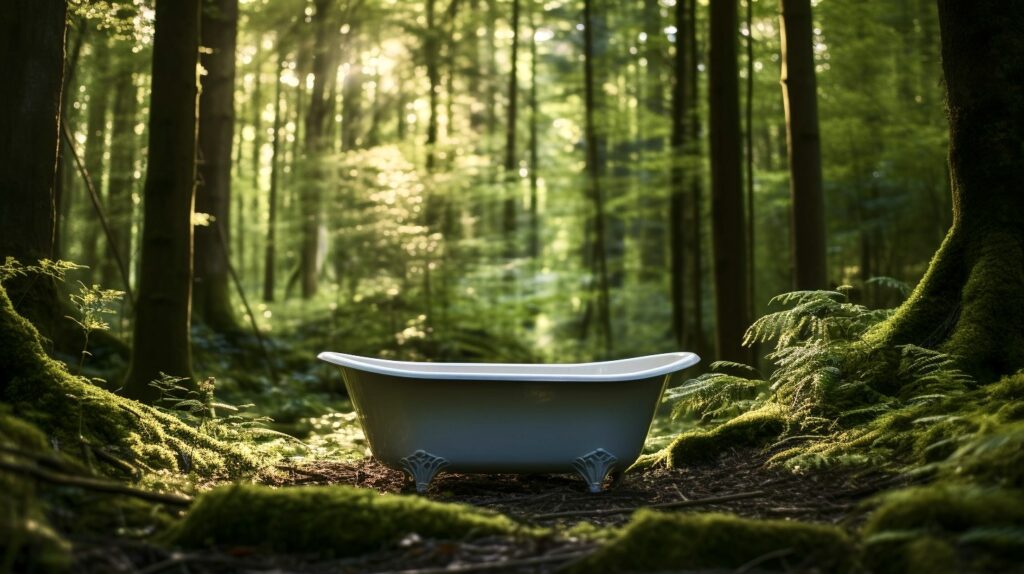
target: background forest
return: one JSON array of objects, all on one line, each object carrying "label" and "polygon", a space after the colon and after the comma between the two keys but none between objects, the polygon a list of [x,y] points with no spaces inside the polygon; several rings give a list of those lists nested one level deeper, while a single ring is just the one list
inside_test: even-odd
[{"label": "background forest", "polygon": [[[1019,572],[1024,561],[1024,330],[1024,204],[1016,183],[1024,151],[1023,9],[1009,2],[784,0],[16,0],[0,6],[0,66],[12,78],[0,92],[0,572],[304,571],[463,572],[486,570],[604,572],[723,568],[743,572]],[[564,477],[444,474],[424,496],[412,496],[402,473],[373,460],[337,370],[314,359],[324,349],[374,357],[450,362],[584,362],[684,350],[701,354],[703,364],[672,380],[641,457],[617,489],[589,498]]]}]

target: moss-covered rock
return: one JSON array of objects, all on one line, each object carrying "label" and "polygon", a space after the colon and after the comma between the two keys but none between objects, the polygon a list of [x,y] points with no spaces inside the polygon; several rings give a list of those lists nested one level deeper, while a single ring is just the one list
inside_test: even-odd
[{"label": "moss-covered rock", "polygon": [[152,469],[182,469],[206,475],[245,470],[256,466],[253,457],[237,446],[225,444],[190,427],[174,417],[102,389],[82,378],[71,375],[64,366],[46,355],[40,343],[39,334],[29,322],[15,312],[6,292],[0,286],[0,402],[9,405],[12,414],[45,429],[50,442],[58,448],[78,451],[82,441],[132,462],[138,462]]},{"label": "moss-covered rock", "polygon": [[575,574],[615,573],[624,571],[645,572],[714,569],[734,569],[759,560],[758,569],[780,569],[789,571],[791,567],[812,565],[821,571],[839,573],[851,571],[855,565],[855,547],[843,530],[831,526],[776,520],[752,520],[724,514],[699,514],[665,513],[643,510],[638,512],[617,537],[588,559],[573,566],[570,571]]},{"label": "moss-covered rock", "polygon": [[439,503],[412,496],[382,495],[374,491],[343,486],[274,488],[250,485],[236,485],[217,488],[200,496],[182,523],[174,528],[168,537],[172,542],[188,547],[221,546],[250,546],[278,552],[313,553],[329,556],[348,556],[396,542],[410,533],[439,538],[463,538],[474,535],[525,533],[537,532],[523,527],[504,516],[463,505]]},{"label": "moss-covered rock", "polygon": [[1020,490],[997,489],[948,484],[938,484],[931,486],[907,489],[886,494],[863,528],[865,564],[871,571],[883,574],[901,572],[975,572],[982,571],[1003,572],[1020,571],[1024,550],[1024,495]]},{"label": "moss-covered rock", "polygon": [[730,447],[757,447],[762,446],[775,439],[787,429],[787,422],[784,409],[779,405],[769,403],[758,409],[744,413],[712,429],[691,431],[681,434],[667,447],[668,455],[665,460],[669,467],[679,467],[686,464],[707,462],[713,460]]}]

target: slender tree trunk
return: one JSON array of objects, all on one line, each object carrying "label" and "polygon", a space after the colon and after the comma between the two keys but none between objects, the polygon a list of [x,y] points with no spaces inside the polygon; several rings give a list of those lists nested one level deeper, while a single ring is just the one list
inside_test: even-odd
[{"label": "slender tree trunk", "polygon": [[781,28],[782,66],[781,81],[786,119],[790,180],[793,275],[793,287],[798,290],[823,289],[827,287],[826,242],[819,127],[818,120],[812,30],[813,26],[810,0],[781,0]]},{"label": "slender tree trunk", "polygon": [[[64,151],[63,137],[58,140],[58,158],[54,197],[56,217],[53,246],[54,257],[58,259],[62,258],[65,251],[66,233],[69,209],[71,202],[71,173],[74,169],[71,158]],[[66,54],[64,76],[62,81],[61,108],[62,117],[60,123],[67,124],[69,97],[73,90],[74,83],[82,49],[88,28],[84,24],[77,27],[77,33],[73,34],[74,41],[70,43],[70,51]]]},{"label": "slender tree trunk", "polygon": [[585,122],[586,160],[588,177],[589,197],[592,204],[593,235],[590,244],[592,272],[596,277],[596,297],[592,297],[595,307],[600,340],[605,356],[609,356],[613,349],[610,311],[609,278],[607,258],[604,199],[601,184],[601,170],[599,149],[601,144],[595,123],[596,101],[594,71],[595,47],[594,35],[593,0],[584,0],[584,9],[583,14]]},{"label": "slender tree trunk", "polygon": [[[134,76],[136,56],[127,48],[120,53],[117,77],[114,81],[113,114],[111,130],[110,165],[106,206],[116,251],[130,267],[132,235],[132,217],[134,210],[133,192],[135,185],[135,152],[139,142],[135,132],[138,110],[138,90]],[[109,286],[123,284],[123,279],[113,256],[104,257],[101,267],[102,284]]]},{"label": "slender tree trunk", "polygon": [[530,191],[529,208],[530,215],[529,246],[529,255],[535,260],[541,256],[539,200],[539,146],[538,135],[539,113],[537,74],[537,61],[538,57],[536,37],[537,31],[536,0],[530,0],[530,27],[531,31],[530,44],[530,80],[529,103],[530,112],[529,129],[529,187]]},{"label": "slender tree trunk", "polygon": [[439,51],[440,49],[439,34],[436,21],[436,0],[426,0],[426,26],[425,39],[423,45],[429,89],[428,99],[429,113],[426,138],[426,167],[428,171],[433,171],[436,166],[436,149],[438,142],[438,101],[440,89]]},{"label": "slender tree trunk", "polygon": [[754,75],[753,12],[753,0],[744,0],[746,11],[745,23],[747,30],[745,45],[746,51],[746,89],[744,131],[744,159],[745,163],[744,178],[746,197],[746,214],[747,266],[748,308],[749,317],[753,317],[755,313],[754,306],[756,302],[755,235],[756,219],[755,215],[754,182],[753,129]]},{"label": "slender tree trunk", "polygon": [[711,180],[712,184],[712,225],[716,303],[717,348],[719,359],[750,363],[750,352],[742,346],[743,335],[749,323],[747,260],[743,198],[737,48],[737,0],[721,0],[711,3],[709,87]]},{"label": "slender tree trunk", "polygon": [[[0,220],[0,258],[13,257],[26,264],[53,257],[56,214],[54,194],[60,128],[67,4],[62,0],[14,0],[0,3],[0,68],[4,74],[4,81],[0,86],[0,107],[5,113],[5,126],[0,131]],[[56,287],[53,282],[44,278],[17,278],[4,285],[19,313],[34,323],[44,337],[51,337],[60,318]]]},{"label": "slender tree trunk", "polygon": [[263,291],[263,300],[268,303],[275,301],[276,271],[276,256],[278,193],[282,158],[280,156],[282,149],[280,143],[281,138],[282,100],[282,83],[281,74],[284,67],[284,50],[279,44],[275,88],[274,113],[272,133],[272,151],[270,185],[268,201],[268,221],[267,236],[265,245]]},{"label": "slender tree trunk", "polygon": [[[109,39],[104,33],[94,34],[93,51],[90,60],[92,72],[89,88],[88,110],[86,116],[86,141],[84,151],[84,165],[97,192],[102,193],[105,181],[104,158],[107,149],[106,142],[106,131],[110,97],[111,76],[110,69],[111,53]],[[87,224],[81,234],[83,255],[82,262],[93,270],[89,275],[98,281],[97,270],[102,259],[100,255],[102,233],[97,222],[91,202],[82,202],[81,219]]]},{"label": "slender tree trunk", "polygon": [[144,224],[142,236],[141,269],[131,362],[125,385],[125,395],[147,401],[155,401],[158,392],[148,384],[164,374],[191,378],[190,317],[192,274],[192,217],[196,175],[198,91],[196,68],[199,48],[200,0],[157,0],[153,54],[147,173],[144,189]]},{"label": "slender tree trunk", "polygon": [[[659,0],[643,0],[643,28],[646,35],[643,56],[647,62],[642,77],[638,68],[638,78],[636,84],[644,88],[642,99],[644,106],[638,106],[636,111],[641,154],[638,193],[639,204],[638,238],[640,269],[640,278],[645,281],[661,282],[664,277],[666,250],[671,244],[671,235],[666,242],[665,223],[672,223],[665,218],[666,205],[661,195],[647,191],[662,185],[657,168],[650,165],[660,159],[665,143],[664,135],[658,128],[663,122],[665,113],[664,72],[668,65],[666,61],[666,44]],[[669,212],[672,208],[670,199]]]},{"label": "slender tree trunk", "polygon": [[362,102],[363,80],[361,66],[357,63],[352,63],[345,78],[342,91],[343,97],[343,121],[341,133],[342,149],[347,151],[357,149],[360,141],[361,129]]},{"label": "slender tree trunk", "polygon": [[516,232],[518,173],[516,144],[518,101],[518,65],[520,0],[512,0],[512,9],[510,23],[512,35],[512,43],[510,51],[510,69],[508,79],[508,93],[506,143],[504,167],[506,184],[503,214],[503,232],[506,245],[506,257],[514,257],[516,253],[515,236]]},{"label": "slender tree trunk", "polygon": [[868,334],[868,339],[890,344],[914,344],[935,348],[959,356],[965,367],[984,381],[1024,368],[1024,195],[1020,192],[1019,174],[1024,162],[1024,94],[1022,90],[1020,62],[1024,61],[1024,4],[994,0],[968,1],[939,0],[939,19],[950,133],[949,161],[953,206],[953,225],[920,284],[892,318]]},{"label": "slender tree trunk", "polygon": [[323,168],[320,164],[324,147],[323,136],[328,118],[327,86],[330,81],[329,75],[332,70],[332,54],[337,48],[328,12],[332,4],[327,0],[316,0],[314,17],[315,37],[313,64],[314,83],[306,119],[305,148],[307,171],[304,175],[300,202],[302,215],[302,240],[300,256],[302,295],[304,299],[311,299],[318,291],[319,267],[319,233],[322,217],[322,186]]},{"label": "slender tree trunk", "polygon": [[234,108],[235,62],[238,16],[238,0],[203,0],[202,28],[202,45],[210,51],[200,57],[207,74],[202,81],[199,121],[199,184],[196,191],[195,211],[211,215],[209,225],[195,227],[195,237],[193,296],[193,319],[206,325],[216,332],[229,333],[239,331],[232,305],[229,265],[232,154],[235,114]]},{"label": "slender tree trunk", "polygon": [[[671,173],[670,215],[670,247],[672,328],[678,347],[683,348],[690,342],[688,335],[692,319],[688,320],[687,299],[687,253],[693,248],[690,244],[695,238],[688,227],[697,224],[697,218],[688,217],[687,209],[692,205],[693,181],[698,178],[695,156],[696,139],[690,125],[698,120],[695,115],[697,93],[693,71],[696,67],[695,43],[691,36],[696,31],[692,19],[696,0],[678,0],[675,13],[678,38],[674,62],[675,80],[672,97],[672,130],[671,141],[673,158]],[[696,237],[699,249],[699,228]]]}]

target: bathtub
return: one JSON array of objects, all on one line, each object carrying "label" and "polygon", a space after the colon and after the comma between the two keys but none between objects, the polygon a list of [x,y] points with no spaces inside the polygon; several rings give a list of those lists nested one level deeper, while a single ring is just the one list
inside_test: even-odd
[{"label": "bathtub", "polygon": [[700,362],[694,353],[669,353],[614,361],[572,364],[489,364],[408,362],[377,359],[324,351],[317,358],[339,366],[373,456],[386,465],[409,473],[418,491],[424,493],[439,470],[469,473],[579,473],[591,492],[600,492],[608,474],[617,479],[639,456],[663,392],[671,374]]}]

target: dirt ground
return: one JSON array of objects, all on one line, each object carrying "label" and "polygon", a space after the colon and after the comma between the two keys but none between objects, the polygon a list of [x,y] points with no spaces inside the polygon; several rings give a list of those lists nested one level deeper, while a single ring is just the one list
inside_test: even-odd
[{"label": "dirt ground", "polygon": [[[624,524],[640,506],[679,511],[722,511],[749,517],[804,520],[831,523],[855,529],[863,515],[863,501],[878,491],[900,485],[900,478],[878,472],[810,471],[800,474],[764,466],[765,455],[757,451],[730,451],[714,463],[677,470],[658,469],[626,475],[622,483],[600,494],[588,494],[581,479],[573,475],[467,475],[443,473],[434,480],[426,496],[432,500],[465,503],[502,512],[526,524],[570,527],[582,521],[605,527]],[[75,540],[76,572],[147,573],[222,573],[226,572],[423,574],[473,572],[551,573],[595,551],[596,544],[583,538],[562,535],[536,539],[497,537],[470,540],[425,540],[412,533],[396,545],[356,558],[324,561],[312,556],[266,555],[253,548],[227,548],[214,551],[175,553],[144,543],[103,540]],[[357,462],[318,462],[278,465],[278,472],[263,481],[274,486],[345,484],[391,493],[412,493],[414,488],[402,473],[367,459]]]}]

